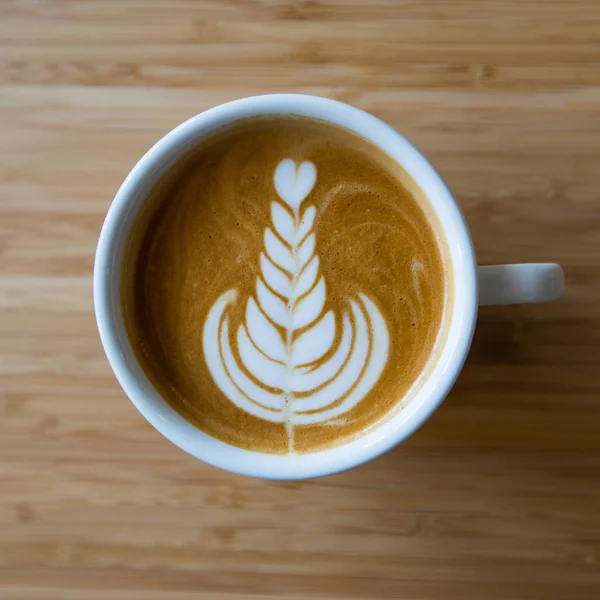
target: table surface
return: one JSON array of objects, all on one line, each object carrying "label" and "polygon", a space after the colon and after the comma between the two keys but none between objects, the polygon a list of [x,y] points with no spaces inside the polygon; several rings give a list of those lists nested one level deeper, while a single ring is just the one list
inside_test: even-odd
[{"label": "table surface", "polygon": [[[125,1],[5,1],[0,13],[0,598],[75,600],[294,599],[599,599],[600,595],[600,4],[596,0],[563,2],[413,1]],[[169,129],[199,111],[236,97],[271,91],[310,92],[350,102],[388,121],[423,149],[453,188],[470,224],[480,262],[555,261],[564,265],[568,290],[564,303],[482,309],[470,357],[451,395],[430,421],[405,444],[370,464],[341,475],[297,484],[265,482],[227,474],[192,459],[160,436],[129,403],[111,373],[100,344],[93,315],[91,273],[97,235],[114,192],[138,157]]]}]

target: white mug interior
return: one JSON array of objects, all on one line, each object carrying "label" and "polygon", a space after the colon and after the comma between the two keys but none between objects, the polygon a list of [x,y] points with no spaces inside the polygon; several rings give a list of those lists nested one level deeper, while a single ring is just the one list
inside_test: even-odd
[{"label": "white mug interior", "polygon": [[[470,346],[477,313],[476,263],[472,243],[464,217],[444,181],[423,155],[406,139],[383,121],[361,110],[330,99],[296,94],[279,94],[246,98],[218,106],[189,119],[162,138],[137,163],[119,189],[110,207],[99,238],[94,269],[94,305],[101,340],[111,367],[126,394],[141,413],[160,433],[189,454],[210,464],[233,472],[256,477],[278,479],[300,479],[332,474],[361,464],[385,452],[411,435],[431,414],[445,398],[461,369]],[[135,357],[126,332],[121,309],[121,275],[123,256],[131,227],[150,190],[160,176],[180,157],[214,131],[237,121],[260,115],[297,115],[325,121],[344,128],[374,143],[397,162],[410,176],[426,198],[440,225],[447,256],[450,262],[449,277],[452,299],[444,316],[439,346],[436,350],[426,377],[417,380],[391,414],[376,427],[347,443],[314,453],[279,455],[260,453],[232,446],[210,436],[187,421],[168,405],[151,384]]]}]

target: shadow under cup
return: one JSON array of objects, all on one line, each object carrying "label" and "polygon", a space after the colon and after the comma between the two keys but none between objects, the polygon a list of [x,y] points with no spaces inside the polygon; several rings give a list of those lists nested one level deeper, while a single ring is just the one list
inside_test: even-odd
[{"label": "shadow under cup", "polygon": [[[94,272],[94,298],[97,321],[103,345],[112,368],[129,398],[151,424],[170,440],[188,453],[208,463],[238,473],[265,478],[296,479],[326,475],[358,465],[380,454],[406,438],[423,423],[444,398],[460,371],[470,344],[477,310],[475,264],[471,240],[464,220],[450,192],[440,177],[427,161],[411,144],[385,123],[362,111],[341,103],[321,98],[297,95],[272,95],[239,100],[220,106],[194,117],[165,136],[139,161],[120,188],[109,210],[99,239]],[[312,454],[275,455],[249,451],[219,441],[193,426],[167,404],[149,381],[137,360],[129,342],[121,308],[121,285],[124,256],[131,231],[148,196],[158,180],[177,160],[215,132],[238,121],[266,115],[273,116],[300,116],[328,122],[372,142],[410,174],[403,183],[421,203],[441,241],[441,247],[448,270],[447,286],[450,290],[434,355],[403,400],[378,427],[346,444]]]}]

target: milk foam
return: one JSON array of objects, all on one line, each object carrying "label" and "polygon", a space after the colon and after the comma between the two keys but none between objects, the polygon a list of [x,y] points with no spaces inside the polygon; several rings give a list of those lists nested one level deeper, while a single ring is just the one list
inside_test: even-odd
[{"label": "milk foam", "polygon": [[364,292],[346,300],[347,307],[340,316],[324,310],[328,292],[325,278],[320,273],[314,229],[316,210],[313,205],[302,207],[317,181],[317,169],[311,161],[305,161],[298,165],[292,159],[283,159],[274,172],[274,185],[280,200],[271,203],[271,225],[264,230],[264,247],[259,258],[259,267],[254,296],[246,299],[245,319],[232,337],[230,329],[229,307],[239,299],[237,289],[230,289],[217,298],[207,316],[202,335],[204,356],[212,378],[226,397],[240,409],[263,420],[286,425],[289,452],[294,452],[294,425],[336,424],[366,396],[379,379],[388,359],[390,335],[386,323],[375,303]]}]

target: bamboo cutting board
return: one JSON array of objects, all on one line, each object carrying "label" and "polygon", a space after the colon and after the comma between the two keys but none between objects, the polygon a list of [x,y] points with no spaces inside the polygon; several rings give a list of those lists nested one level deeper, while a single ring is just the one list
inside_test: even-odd
[{"label": "bamboo cutting board", "polygon": [[[247,1],[31,1],[5,0],[0,5],[0,593],[2,599],[86,600],[291,599],[598,599],[600,595],[600,5],[596,0],[558,1]],[[480,262],[556,261],[564,264],[569,295],[559,304],[483,309],[469,360],[451,396],[427,424],[405,444],[373,463],[344,474],[304,483],[272,483],[246,479],[207,467],[178,450],[151,428],[125,398],[105,361],[92,314],[91,275],[96,239],[112,196],[134,162],[154,141],[187,117],[223,101],[270,90],[314,93],[350,102],[390,122],[424,150],[452,187],[469,221]]]}]

